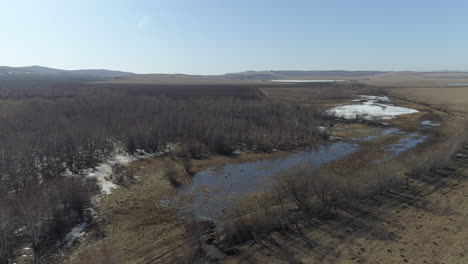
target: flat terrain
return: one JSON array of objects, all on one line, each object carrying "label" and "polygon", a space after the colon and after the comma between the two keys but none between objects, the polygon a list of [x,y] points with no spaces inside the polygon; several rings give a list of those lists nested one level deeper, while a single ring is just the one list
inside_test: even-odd
[{"label": "flat terrain", "polygon": [[[330,219],[300,220],[290,231],[274,232],[269,236],[236,247],[235,253],[219,261],[223,263],[466,263],[468,258],[468,214],[468,183],[468,165],[466,160],[452,160],[451,166],[457,171],[433,173],[417,180],[410,180],[408,186],[371,199],[361,206],[357,205],[338,218]],[[190,263],[190,258],[194,253],[190,251],[192,241],[185,225],[187,221],[179,211],[162,204],[161,200],[171,199],[177,191],[164,176],[166,168],[175,161],[167,157],[134,162],[126,169],[139,178],[137,182],[117,190],[113,194],[103,198],[100,203],[99,217],[105,239],[91,235],[69,255],[67,263],[84,263],[110,255],[114,256],[116,263]],[[426,118],[452,118],[451,111],[456,111],[458,116],[467,114],[468,110],[466,105],[468,88],[434,87],[427,88],[434,80],[425,80],[414,86],[379,81],[378,89],[368,89],[369,94],[382,92],[384,88],[391,88],[390,93],[414,102],[403,101],[399,103],[427,112],[389,121],[404,129],[414,129],[414,123]],[[304,86],[300,84],[286,86],[241,84],[240,87],[254,87],[259,89],[266,98],[302,104],[319,103],[324,108],[344,102],[357,92],[345,86],[337,87],[326,85]],[[237,159],[215,156],[207,160],[194,160],[193,167],[197,172],[210,166],[233,162],[241,162],[281,155],[287,153],[275,153],[270,156],[262,154],[242,155]],[[359,164],[365,164],[380,154],[378,144],[391,140],[386,138],[374,144],[369,142],[366,146],[367,150],[349,158],[351,162],[343,161],[341,166],[350,168]],[[447,109],[449,113],[428,111],[433,107]],[[184,88],[177,89],[175,84],[175,94],[184,93]],[[217,85],[213,85],[213,89],[203,90],[215,94]],[[357,135],[345,133],[339,136],[351,138]],[[188,202],[191,197],[186,197],[180,203]],[[329,88],[329,95],[322,92]],[[181,165],[176,161],[178,168],[182,171]]]},{"label": "flat terrain", "polygon": [[409,88],[393,89],[392,91],[395,95],[404,96],[409,98],[413,98],[420,102],[427,102],[427,103],[466,115],[468,112],[468,87],[457,87],[449,88],[446,87],[442,88]]}]

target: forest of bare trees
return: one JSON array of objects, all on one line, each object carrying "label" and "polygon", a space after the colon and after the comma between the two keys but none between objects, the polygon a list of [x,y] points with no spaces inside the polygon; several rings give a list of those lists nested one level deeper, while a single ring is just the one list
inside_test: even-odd
[{"label": "forest of bare trees", "polygon": [[163,92],[155,92],[148,88],[83,86],[63,83],[38,83],[36,87],[32,81],[23,86],[15,80],[12,84],[0,83],[0,194],[0,263],[8,263],[13,250],[21,243],[31,245],[36,263],[45,263],[48,252],[62,240],[73,226],[85,220],[92,196],[98,192],[96,185],[92,180],[66,176],[68,171],[78,175],[88,168],[93,168],[110,157],[118,150],[132,154],[143,150],[150,153],[161,151],[170,143],[182,144],[182,154],[189,158],[200,158],[207,154],[214,153],[232,156],[234,149],[254,149],[258,146],[267,146],[258,149],[269,149],[283,146],[291,142],[311,142],[316,136],[313,128],[324,124],[319,108],[284,104],[265,100],[255,88],[239,89],[239,96],[232,96],[234,87],[229,89],[229,96],[219,96],[219,90],[212,97],[213,86],[205,95],[199,86],[196,91],[204,96],[177,97],[171,96],[171,89],[167,90],[168,96]]}]

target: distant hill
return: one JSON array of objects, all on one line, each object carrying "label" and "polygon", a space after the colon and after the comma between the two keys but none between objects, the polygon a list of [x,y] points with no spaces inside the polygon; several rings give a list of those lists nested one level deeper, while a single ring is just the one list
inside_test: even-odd
[{"label": "distant hill", "polygon": [[72,70],[64,70],[51,68],[40,66],[13,67],[4,66],[0,66],[0,74],[19,75],[31,74],[38,75],[84,75],[88,76],[109,77],[117,77],[131,75],[134,73],[119,71],[114,71],[102,69],[94,69]]},{"label": "distant hill", "polygon": [[356,79],[369,78],[381,74],[388,73],[384,71],[354,71],[334,70],[332,71],[248,71],[236,73],[229,73],[224,75],[225,78],[247,80],[268,80],[291,79],[310,79],[329,78]]}]

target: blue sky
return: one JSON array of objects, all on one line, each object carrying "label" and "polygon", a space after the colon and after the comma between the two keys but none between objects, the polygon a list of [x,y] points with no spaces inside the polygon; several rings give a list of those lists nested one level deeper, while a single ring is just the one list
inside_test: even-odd
[{"label": "blue sky", "polygon": [[468,0],[454,0],[394,0],[390,1],[370,0],[169,0],[140,1],[136,0],[82,0],[78,1],[56,0],[0,0],[0,65],[18,66],[39,65],[65,69],[102,68],[125,70],[140,73],[170,73],[215,74],[248,70],[329,70],[334,69],[361,70],[468,70]]}]

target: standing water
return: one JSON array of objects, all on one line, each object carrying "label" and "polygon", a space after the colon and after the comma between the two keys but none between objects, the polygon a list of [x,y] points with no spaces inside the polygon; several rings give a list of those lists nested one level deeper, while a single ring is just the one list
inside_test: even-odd
[{"label": "standing water", "polygon": [[357,146],[353,144],[340,142],[329,145],[322,145],[312,147],[308,150],[282,157],[238,164],[230,164],[218,167],[209,168],[194,175],[193,180],[191,184],[181,189],[183,193],[194,195],[194,199],[187,210],[200,218],[215,220],[220,216],[225,208],[230,206],[239,198],[251,192],[267,190],[277,175],[299,166],[309,166],[313,169],[317,168],[319,165],[343,158],[357,150]]}]

